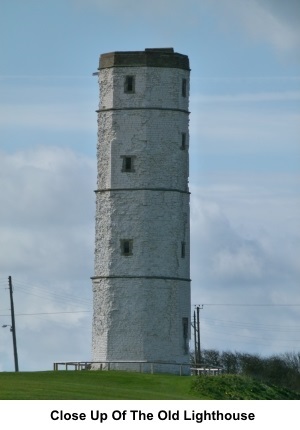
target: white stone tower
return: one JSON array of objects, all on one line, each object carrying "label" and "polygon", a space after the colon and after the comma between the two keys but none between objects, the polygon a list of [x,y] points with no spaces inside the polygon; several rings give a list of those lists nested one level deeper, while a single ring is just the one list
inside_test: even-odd
[{"label": "white stone tower", "polygon": [[[92,278],[94,299],[93,336],[93,362],[105,361],[118,362],[110,368],[136,369],[140,365],[123,363],[138,361],[161,363],[154,366],[156,371],[173,373],[178,372],[178,366],[163,363],[189,363],[190,311],[189,202],[188,175],[189,123],[189,61],[187,56],[175,53],[172,48],[127,52],[114,52],[101,55],[99,69],[100,103],[98,113],[98,180],[96,194],[95,274]],[[143,371],[149,371],[150,365],[145,364]]]}]

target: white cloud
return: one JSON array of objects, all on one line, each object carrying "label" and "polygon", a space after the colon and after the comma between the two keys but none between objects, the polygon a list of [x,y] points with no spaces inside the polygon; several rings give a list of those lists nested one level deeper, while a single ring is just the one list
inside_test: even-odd
[{"label": "white cloud", "polygon": [[[32,149],[9,154],[0,153],[0,196],[1,202],[0,225],[0,279],[2,285],[9,274],[13,278],[20,362],[21,368],[34,369],[50,368],[55,360],[72,356],[81,359],[90,359],[91,313],[77,313],[81,310],[91,310],[91,284],[90,277],[93,273],[94,223],[94,191],[96,176],[95,161],[66,149],[42,146]],[[3,308],[1,314],[9,314],[8,292],[4,290],[0,292]],[[4,333],[0,332],[2,349],[7,351],[7,340]],[[18,316],[23,313],[28,314],[46,313],[44,315]],[[0,316],[1,323],[7,323],[8,317]],[[72,312],[76,313],[51,314],[55,312]],[[8,367],[8,361],[2,367]],[[9,360],[8,354],[4,359]]]},{"label": "white cloud", "polygon": [[236,279],[240,282],[246,281],[247,283],[261,279],[263,268],[263,264],[258,255],[256,255],[255,249],[251,249],[251,247],[244,244],[234,251],[224,250],[218,253],[213,260],[212,273],[218,273],[219,278],[221,278],[223,282],[227,279],[231,281]]},{"label": "white cloud", "polygon": [[[49,220],[49,226],[58,224],[65,225],[71,220],[84,223],[84,216],[90,209],[90,204],[95,178],[95,162],[81,155],[77,155],[69,149],[54,147],[45,147],[41,146],[31,149],[17,152],[10,154],[0,153],[0,160],[1,199],[3,203],[3,209],[1,213],[2,220],[13,221],[15,225],[33,224],[37,226]],[[92,187],[88,194],[88,186]]]},{"label": "white cloud", "polygon": [[[2,207],[0,215],[0,280],[2,286],[10,273],[15,283],[15,297],[16,313],[39,313],[68,312],[91,309],[91,277],[93,270],[94,227],[94,201],[93,190],[96,175],[94,161],[68,150],[55,147],[37,148],[10,154],[2,153],[0,159],[0,184]],[[235,176],[234,180],[219,176],[214,181],[200,188],[192,187],[191,234],[193,303],[268,303],[298,301],[298,281],[300,274],[298,256],[300,252],[300,234],[298,228],[298,213],[300,205],[297,195],[286,193],[290,187],[289,182],[276,194],[276,180],[270,180],[271,189],[263,188],[260,176],[254,179]],[[49,369],[56,360],[90,359],[91,313],[18,316],[17,323],[20,365],[25,370]],[[241,314],[239,309],[229,313],[228,309],[205,309],[206,315],[213,319],[233,320],[261,324],[266,322],[256,311],[254,319],[253,309],[247,309]],[[253,348],[253,344],[257,345],[255,329],[251,326],[248,331],[238,331],[234,339],[228,330],[223,333],[229,349],[234,348],[236,339],[241,339],[241,348]],[[3,330],[0,334],[1,358],[0,367],[6,370],[10,368],[12,361],[7,349],[11,341],[9,334]],[[204,340],[206,347],[215,346],[223,348],[222,333],[218,335],[218,330],[207,323],[204,327]],[[269,339],[269,344],[265,346],[266,353],[281,345],[281,352],[290,346],[286,343],[280,343],[280,336],[275,333]],[[9,314],[9,302],[7,292],[3,289],[0,294],[5,314]],[[282,321],[295,321],[290,314],[289,319],[280,311]],[[8,323],[8,317],[0,317],[2,324]],[[268,314],[268,323],[274,323],[272,315]]]},{"label": "white cloud", "polygon": [[269,44],[280,54],[299,52],[300,44],[300,31],[298,23],[300,18],[299,5],[296,1],[283,2],[264,0],[225,0],[221,2],[215,0],[211,0],[210,4],[217,12],[219,17],[220,27],[225,31],[232,31],[233,28],[238,28],[250,36],[253,41],[262,42]]},{"label": "white cloud", "polygon": [[[285,194],[276,195],[276,185],[271,189],[265,189],[257,184],[260,178],[252,178],[252,184],[247,183],[247,189],[241,184],[235,189],[224,184],[217,189],[209,186],[198,188],[192,186],[191,214],[192,244],[192,266],[193,278],[206,285],[218,285],[217,292],[224,285],[231,285],[235,293],[235,286],[251,285],[255,288],[261,289],[261,293],[270,297],[271,291],[275,291],[285,285],[285,292],[291,299],[300,274],[300,265],[297,257],[300,252],[300,233],[298,220],[300,213],[300,200],[298,195],[290,195],[288,189]],[[238,182],[238,173],[235,178]]]},{"label": "white cloud", "polygon": [[276,9],[269,4],[264,4],[264,2],[258,2],[255,6],[255,2],[249,2],[248,7],[243,9],[244,13],[242,14],[243,20],[249,33],[255,38],[260,38],[270,42],[277,50],[284,52],[293,50],[295,48],[299,48],[299,29],[293,27],[287,22],[283,20],[279,14],[278,16]]},{"label": "white cloud", "polygon": [[263,175],[251,176],[236,173],[228,177],[221,174],[211,177],[208,184],[191,188],[191,258],[192,304],[205,304],[201,314],[201,344],[203,348],[210,349],[246,351],[265,355],[295,350],[297,336],[295,332],[299,318],[300,300],[299,288],[300,266],[299,260],[300,248],[300,232],[299,228],[300,204],[298,188],[290,187],[292,176],[284,181],[278,194],[275,189],[280,182],[280,177],[273,176],[263,181]]}]

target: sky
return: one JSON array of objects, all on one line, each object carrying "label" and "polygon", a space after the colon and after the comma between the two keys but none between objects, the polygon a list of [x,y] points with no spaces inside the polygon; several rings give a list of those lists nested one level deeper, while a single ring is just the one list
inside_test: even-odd
[{"label": "sky", "polygon": [[14,371],[12,340],[9,328],[1,325],[11,325],[8,276],[12,276],[19,364],[20,371],[50,370],[56,361],[91,360],[92,286],[90,278],[93,274],[97,128],[98,84],[93,72],[97,71],[100,54],[113,51],[126,51],[157,47],[173,47],[175,51],[189,56],[191,68],[190,111],[191,268],[192,290],[192,314],[196,305],[201,305],[200,318],[201,348],[245,352],[265,356],[300,351],[300,26],[300,2],[295,0],[124,0],[1,0],[0,11],[0,187],[0,371]]}]

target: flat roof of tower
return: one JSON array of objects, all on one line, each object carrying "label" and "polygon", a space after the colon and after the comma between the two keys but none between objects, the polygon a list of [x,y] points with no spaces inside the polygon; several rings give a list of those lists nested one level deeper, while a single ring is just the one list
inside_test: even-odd
[{"label": "flat roof of tower", "polygon": [[119,51],[102,54],[100,57],[99,65],[99,69],[115,67],[154,67],[177,68],[186,70],[190,70],[189,65],[189,60],[188,56],[174,52],[174,48],[147,48],[143,51]]}]

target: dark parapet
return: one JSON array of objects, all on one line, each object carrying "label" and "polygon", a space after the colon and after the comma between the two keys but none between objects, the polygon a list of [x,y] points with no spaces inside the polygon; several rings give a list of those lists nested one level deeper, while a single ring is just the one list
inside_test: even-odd
[{"label": "dark parapet", "polygon": [[174,48],[148,48],[143,51],[119,51],[102,54],[100,57],[99,68],[100,69],[115,67],[152,67],[175,68],[187,70],[190,70],[189,65],[189,60],[188,56],[174,52]]}]

